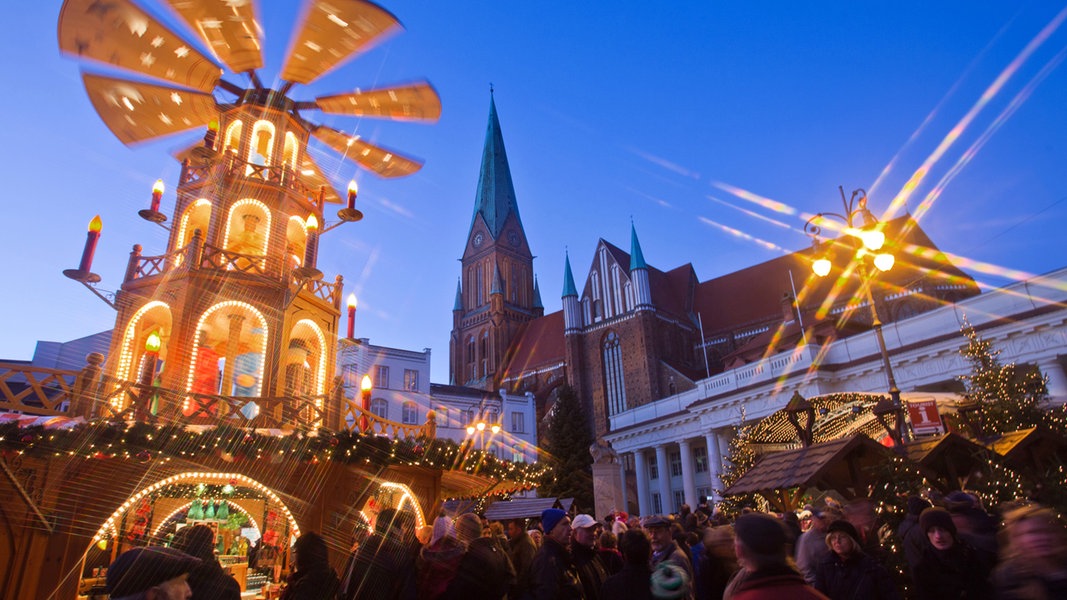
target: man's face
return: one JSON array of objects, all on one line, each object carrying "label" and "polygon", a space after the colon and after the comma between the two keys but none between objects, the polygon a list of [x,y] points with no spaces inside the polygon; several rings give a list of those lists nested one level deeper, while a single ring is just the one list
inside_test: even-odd
[{"label": "man's face", "polygon": [[658,526],[648,528],[651,539],[651,544],[654,551],[657,552],[661,551],[670,545],[673,541],[670,528],[665,526]]},{"label": "man's face", "polygon": [[147,600],[188,600],[192,597],[192,593],[187,581],[188,574],[184,574],[180,576],[167,581],[149,590],[146,595]]},{"label": "man's face", "polygon": [[514,538],[520,535],[523,529],[514,521],[507,522],[507,534],[509,538]]},{"label": "man's face", "polygon": [[935,549],[944,551],[950,549],[954,543],[954,536],[947,530],[938,526],[934,526],[929,529],[927,533],[928,538],[931,544]]},{"label": "man's face", "polygon": [[571,521],[569,517],[564,517],[550,532],[546,533],[547,537],[548,537],[565,546],[569,546],[569,544],[571,533]]},{"label": "man's face", "polygon": [[574,542],[584,547],[591,548],[594,546],[596,539],[596,532],[597,528],[594,525],[589,527],[573,529],[573,536]]}]

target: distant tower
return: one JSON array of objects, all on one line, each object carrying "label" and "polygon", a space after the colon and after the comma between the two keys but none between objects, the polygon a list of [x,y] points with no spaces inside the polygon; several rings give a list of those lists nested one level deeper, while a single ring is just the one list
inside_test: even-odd
[{"label": "distant tower", "polygon": [[454,322],[451,337],[451,378],[454,383],[495,391],[499,388],[498,371],[503,365],[505,351],[521,325],[544,313],[534,281],[531,251],[520,218],[513,184],[495,104],[491,96],[489,116],[473,216],[466,245],[461,260],[461,279],[453,312]]}]

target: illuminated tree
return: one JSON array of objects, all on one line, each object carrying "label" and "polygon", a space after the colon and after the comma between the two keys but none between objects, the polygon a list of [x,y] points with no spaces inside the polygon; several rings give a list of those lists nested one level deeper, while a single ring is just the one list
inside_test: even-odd
[{"label": "illuminated tree", "polygon": [[583,406],[575,391],[567,384],[559,388],[557,399],[549,415],[543,445],[547,457],[544,461],[551,467],[548,475],[539,487],[539,495],[545,497],[574,497],[581,510],[593,510],[592,459],[589,449],[593,442],[593,435]]}]

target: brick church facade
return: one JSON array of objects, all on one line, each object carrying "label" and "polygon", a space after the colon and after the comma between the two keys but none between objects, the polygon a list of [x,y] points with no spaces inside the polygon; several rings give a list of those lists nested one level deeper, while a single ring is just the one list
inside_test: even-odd
[{"label": "brick church facade", "polygon": [[[549,410],[560,384],[570,383],[584,403],[596,436],[607,434],[611,416],[694,388],[698,381],[804,343],[820,345],[870,329],[872,324],[858,277],[818,278],[811,274],[812,249],[799,251],[702,282],[689,263],[664,271],[647,264],[635,227],[631,227],[629,252],[600,238],[581,288],[577,287],[569,258],[565,259],[561,311],[545,314],[533,269],[533,258],[519,212],[495,105],[492,100],[472,223],[461,261],[462,271],[454,305],[450,353],[451,384],[535,395],[540,418]],[[948,263],[914,220],[906,216],[885,222],[885,233],[899,259],[894,269],[875,278],[872,292],[882,320],[891,323],[980,293],[972,278]],[[855,252],[854,241],[841,237],[821,249],[831,254]]]}]

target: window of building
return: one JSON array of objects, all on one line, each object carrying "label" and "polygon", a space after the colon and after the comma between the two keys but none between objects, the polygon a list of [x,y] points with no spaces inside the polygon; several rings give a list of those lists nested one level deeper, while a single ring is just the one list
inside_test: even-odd
[{"label": "window of building", "polygon": [[695,468],[695,472],[699,473],[708,471],[708,463],[707,448],[702,446],[694,448],[693,452]]},{"label": "window of building", "polygon": [[389,378],[389,367],[387,366],[380,365],[375,368],[376,377],[373,383],[374,387],[381,389],[390,389]]},{"label": "window of building", "polygon": [[418,370],[406,369],[404,371],[404,389],[410,391],[418,391]]},{"label": "window of building", "polygon": [[512,462],[520,463],[525,461],[525,456],[521,444],[515,444],[512,448]]},{"label": "window of building", "polygon": [[388,403],[385,399],[379,398],[372,398],[370,405],[370,411],[377,416],[383,419],[388,419]]},{"label": "window of building", "polygon": [[650,456],[647,458],[648,464],[648,476],[650,480],[658,479],[659,474],[658,471],[658,464],[657,460],[655,456]]},{"label": "window of building", "polygon": [[671,475],[673,477],[680,477],[682,474],[682,465],[680,452],[671,452],[668,456]]},{"label": "window of building", "polygon": [[679,512],[681,506],[684,502],[684,492],[679,490],[672,491],[673,501],[672,512]]},{"label": "window of building", "polygon": [[652,506],[652,510],[654,514],[663,514],[662,501],[659,493],[654,492],[651,494]]},{"label": "window of building", "polygon": [[521,412],[516,411],[511,413],[511,433],[524,433],[524,419],[525,415]]},{"label": "window of building", "polygon": [[418,424],[418,409],[416,403],[412,401],[405,401],[402,406],[402,423],[407,424]]},{"label": "window of building", "polygon": [[710,487],[698,487],[696,490],[698,502],[704,502],[706,501],[710,503],[710,499],[712,494]]},{"label": "window of building", "polygon": [[614,415],[626,410],[627,406],[620,338],[613,330],[606,336],[603,346],[603,362],[605,385],[609,415]]},{"label": "window of building", "polygon": [[448,407],[440,406],[435,411],[436,418],[435,419],[437,427],[442,428],[451,427],[450,420],[450,411]]},{"label": "window of building", "polygon": [[343,365],[341,372],[344,387],[353,387],[358,388],[360,381],[357,365]]}]

